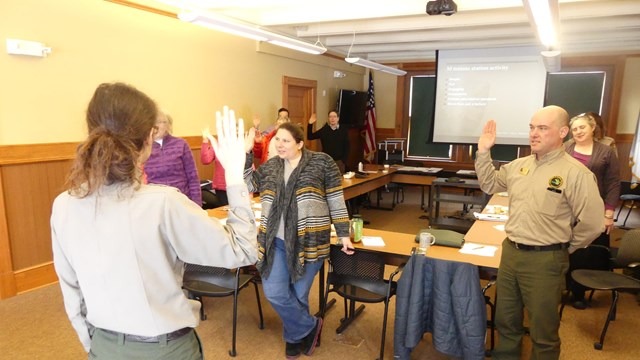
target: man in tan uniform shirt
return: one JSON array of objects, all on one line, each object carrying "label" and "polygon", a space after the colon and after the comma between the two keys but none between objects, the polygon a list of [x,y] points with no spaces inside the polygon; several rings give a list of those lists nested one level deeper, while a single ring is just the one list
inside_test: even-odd
[{"label": "man in tan uniform shirt", "polygon": [[490,150],[496,140],[496,123],[491,119],[485,126],[479,141],[475,167],[482,191],[491,194],[507,190],[509,195],[509,218],[505,227],[507,237],[503,243],[503,248],[497,281],[497,301],[496,324],[499,334],[499,343],[493,354],[494,359],[521,359],[521,340],[524,334],[523,311],[526,306],[528,313],[530,334],[533,345],[531,359],[558,359],[560,354],[559,321],[558,309],[569,263],[568,254],[579,248],[589,245],[604,229],[603,217],[604,205],[599,195],[595,177],[588,169],[564,151],[562,143],[569,130],[568,124],[569,116],[565,110],[556,106],[548,106],[535,113],[531,120],[529,138],[532,155],[515,160],[496,171],[492,164]]}]

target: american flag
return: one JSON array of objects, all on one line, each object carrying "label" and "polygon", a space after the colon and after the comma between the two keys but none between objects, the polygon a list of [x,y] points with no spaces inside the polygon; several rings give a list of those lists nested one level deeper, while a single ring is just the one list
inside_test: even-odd
[{"label": "american flag", "polygon": [[364,129],[365,142],[364,145],[364,158],[370,162],[373,160],[373,157],[376,150],[375,134],[376,122],[375,103],[374,96],[374,85],[373,80],[372,73],[373,72],[369,71],[369,77],[368,98],[366,110],[366,115]]}]

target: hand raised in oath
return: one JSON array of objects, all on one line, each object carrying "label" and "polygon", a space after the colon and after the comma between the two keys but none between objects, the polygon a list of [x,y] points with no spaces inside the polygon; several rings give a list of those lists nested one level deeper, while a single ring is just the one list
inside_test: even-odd
[{"label": "hand raised in oath", "polygon": [[482,134],[479,139],[478,144],[478,152],[482,153],[487,152],[494,146],[496,138],[496,124],[494,120],[490,120],[484,125],[483,129]]},{"label": "hand raised in oath", "polygon": [[221,114],[220,110],[216,112],[216,119],[217,139],[210,135],[208,137],[221,164],[225,170],[225,176],[227,185],[243,184],[243,174],[245,162],[245,142],[244,121],[240,117],[236,124],[235,112],[225,105]]}]

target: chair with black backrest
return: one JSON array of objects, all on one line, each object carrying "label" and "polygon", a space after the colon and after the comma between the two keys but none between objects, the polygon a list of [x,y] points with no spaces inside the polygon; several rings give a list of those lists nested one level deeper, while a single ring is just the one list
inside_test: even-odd
[{"label": "chair with black backrest", "polygon": [[625,219],[621,228],[626,228],[626,223],[633,208],[636,202],[636,201],[640,201],[640,186],[637,184],[633,184],[628,181],[621,181],[620,190],[620,199],[622,202],[615,218],[616,223],[625,205],[629,207],[629,209],[625,217]]},{"label": "chair with black backrest", "polygon": [[233,296],[232,347],[229,353],[232,356],[236,356],[236,335],[238,292],[250,283],[254,283],[259,315],[259,328],[263,329],[264,325],[260,299],[257,283],[259,281],[253,274],[244,272],[239,268],[232,270],[222,268],[198,265],[194,264],[185,264],[185,270],[183,278],[183,289],[187,290],[190,298],[197,300],[201,303],[200,314],[202,320],[206,320],[207,317],[204,308],[203,297],[220,297]]},{"label": "chair with black backrest", "polygon": [[342,333],[348,325],[360,315],[364,309],[363,303],[356,309],[355,302],[372,303],[384,302],[385,306],[384,310],[379,360],[383,360],[389,301],[396,293],[397,284],[394,279],[404,266],[399,266],[390,275],[388,279],[384,279],[385,261],[379,253],[359,249],[352,255],[348,255],[341,251],[341,246],[332,245],[330,249],[329,270],[326,282],[323,310],[325,309],[329,292],[335,292],[344,298],[345,317],[341,321],[341,325],[335,330],[338,334]]},{"label": "chair with black backrest", "polygon": [[[574,270],[580,269],[591,270],[612,271],[611,256],[612,258],[611,251],[608,247],[600,245],[590,245],[584,248],[577,249],[574,253],[570,255],[570,267],[566,278],[567,286],[567,296],[563,296],[559,314],[560,318],[562,319],[564,307],[571,296],[571,290],[576,288],[575,280],[572,276]],[[588,302],[592,300],[594,293],[594,289],[583,289],[586,290],[591,290]]]},{"label": "chair with black backrest", "polygon": [[[593,270],[579,269],[574,271],[570,274],[574,280],[580,284],[590,289],[597,290],[608,290],[612,292],[612,301],[599,341],[594,344],[594,349],[601,350],[603,347],[604,339],[610,322],[616,318],[616,311],[619,292],[623,292],[640,293],[640,280],[631,277],[620,273],[606,270]],[[621,239],[621,243],[617,251],[613,251],[614,256],[611,259],[611,265],[612,269],[635,269],[640,267],[640,229],[634,229],[626,232]]]}]

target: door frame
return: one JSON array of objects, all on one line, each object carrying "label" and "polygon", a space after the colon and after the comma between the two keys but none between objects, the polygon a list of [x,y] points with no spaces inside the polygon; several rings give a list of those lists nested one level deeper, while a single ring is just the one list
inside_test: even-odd
[{"label": "door frame", "polygon": [[318,150],[317,141],[307,141],[306,138],[307,126],[306,128],[307,121],[304,119],[308,119],[312,114],[316,113],[317,83],[317,81],[286,76],[283,76],[282,83],[282,99],[283,107],[289,108],[290,99],[289,96],[289,89],[295,87],[304,89],[304,95],[302,107],[303,111],[302,117],[303,121],[303,130],[305,134],[305,143],[307,148],[316,151]]}]

